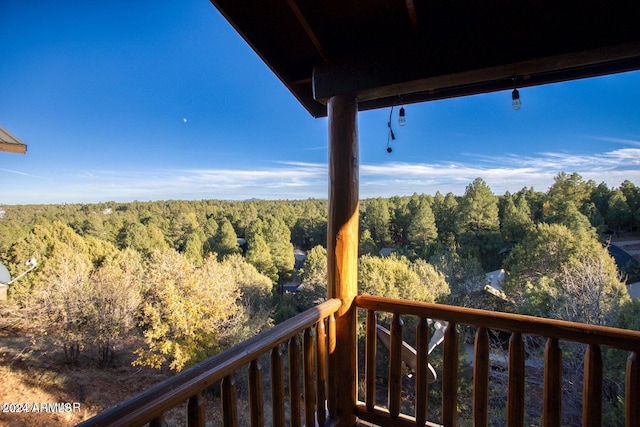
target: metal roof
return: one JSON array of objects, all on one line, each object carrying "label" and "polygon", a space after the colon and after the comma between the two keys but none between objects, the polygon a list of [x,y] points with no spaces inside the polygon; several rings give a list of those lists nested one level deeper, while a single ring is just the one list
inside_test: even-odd
[{"label": "metal roof", "polygon": [[28,146],[21,141],[0,125],[0,151],[12,152],[14,153],[25,154]]},{"label": "metal roof", "polygon": [[635,0],[310,0],[210,0],[309,112],[314,117],[325,116],[327,98],[339,94],[356,94],[360,110],[510,89],[640,69],[640,2]]}]

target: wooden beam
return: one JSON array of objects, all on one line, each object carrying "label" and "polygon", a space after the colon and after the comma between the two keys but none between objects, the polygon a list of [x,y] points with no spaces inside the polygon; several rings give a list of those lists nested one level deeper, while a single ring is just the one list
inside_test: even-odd
[{"label": "wooden beam", "polygon": [[328,61],[328,57],[322,44],[311,27],[304,15],[301,11],[297,4],[295,0],[286,0],[289,6],[295,15],[298,20],[300,24],[307,34],[309,38],[317,50],[317,52],[324,61]]},{"label": "wooden beam", "polygon": [[414,0],[406,0],[407,11],[412,25],[412,28],[416,29],[418,26],[418,19],[414,2]]},{"label": "wooden beam", "polygon": [[27,145],[21,144],[8,143],[0,141],[0,151],[21,154],[25,154],[27,149]]},{"label": "wooden beam", "polygon": [[377,57],[364,57],[341,61],[326,62],[315,67],[313,73],[313,93],[316,100],[323,103],[335,94],[351,93],[356,94],[360,111],[396,104],[398,97],[402,97],[404,103],[419,102],[509,89],[513,87],[513,78],[517,77],[519,87],[525,87],[628,71],[640,68],[640,41],[623,44],[522,61],[498,63],[476,68],[444,59],[435,63],[426,59]]},{"label": "wooden beam", "polygon": [[356,384],[357,376],[356,308],[352,303],[357,294],[357,266],[359,222],[359,154],[357,124],[357,104],[354,96],[342,95],[330,98],[328,105],[329,145],[329,199],[327,252],[328,282],[327,290],[329,298],[339,298],[343,303],[336,316],[336,347],[330,350],[330,365],[335,374],[329,393],[336,396],[336,410],[340,426],[353,426],[356,420],[353,411],[356,406],[357,394]]},{"label": "wooden beam", "polygon": [[25,154],[27,150],[27,145],[20,140],[3,127],[0,125],[0,151],[22,154]]}]

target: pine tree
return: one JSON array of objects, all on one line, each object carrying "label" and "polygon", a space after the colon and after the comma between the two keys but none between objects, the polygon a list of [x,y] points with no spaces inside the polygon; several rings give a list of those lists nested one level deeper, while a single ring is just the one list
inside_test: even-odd
[{"label": "pine tree", "polygon": [[225,218],[220,223],[219,227],[211,243],[210,247],[211,251],[217,253],[218,260],[222,260],[229,255],[240,253],[240,249],[238,245],[238,241],[236,233],[230,221]]}]

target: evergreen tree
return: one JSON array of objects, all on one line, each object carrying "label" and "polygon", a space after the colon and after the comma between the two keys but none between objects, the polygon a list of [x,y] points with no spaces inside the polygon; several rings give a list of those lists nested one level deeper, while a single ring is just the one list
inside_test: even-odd
[{"label": "evergreen tree", "polygon": [[378,255],[378,250],[377,246],[373,240],[370,232],[367,228],[361,232],[361,235],[359,241],[359,255]]},{"label": "evergreen tree", "polygon": [[640,225],[640,188],[628,180],[626,180],[620,185],[620,189],[624,195],[627,203],[631,212],[632,218],[632,222],[631,227],[636,230]]},{"label": "evergreen tree", "polygon": [[383,198],[378,198],[367,201],[365,209],[364,222],[365,226],[370,232],[379,249],[391,243],[389,230],[390,222],[390,217],[389,206],[387,200]]},{"label": "evergreen tree", "polygon": [[435,242],[438,236],[434,215],[430,205],[426,200],[413,199],[408,203],[408,208],[411,214],[407,229],[407,241],[409,248],[413,249],[420,254],[425,254],[428,247],[431,243]]},{"label": "evergreen tree", "polygon": [[262,274],[268,277],[275,282],[278,280],[278,270],[272,258],[269,246],[267,244],[262,234],[256,233],[251,233],[247,240],[247,246],[248,248],[245,257],[247,261],[251,264]]},{"label": "evergreen tree", "polygon": [[583,229],[574,231],[561,224],[540,224],[535,231],[513,249],[505,262],[505,268],[508,274],[503,286],[505,293],[516,302],[518,309],[522,312],[539,316],[578,321],[593,321],[597,319],[598,324],[606,324],[606,320],[614,316],[619,306],[627,298],[625,286],[619,281],[615,263],[593,234]]},{"label": "evergreen tree", "polygon": [[446,247],[454,249],[457,247],[457,229],[458,201],[451,191],[444,196],[441,193],[437,192],[434,198],[433,209],[435,222],[438,233],[438,240]]},{"label": "evergreen tree", "polygon": [[185,257],[192,261],[196,266],[201,266],[204,260],[203,255],[203,251],[204,235],[201,231],[197,230],[187,235],[185,240],[183,253]]},{"label": "evergreen tree", "polygon": [[522,240],[534,227],[529,206],[524,195],[516,198],[515,204],[512,197],[507,197],[505,200],[504,210],[501,223],[501,230],[503,238],[506,242],[512,243],[516,243]]},{"label": "evergreen tree", "polygon": [[577,232],[584,231],[596,236],[595,229],[593,228],[589,219],[579,211],[573,201],[564,201],[559,204],[555,210],[553,215],[548,215],[546,222],[553,224],[560,224],[564,225],[572,231]]},{"label": "evergreen tree", "polygon": [[476,178],[473,183],[467,186],[458,208],[459,213],[457,226],[459,235],[472,234],[484,231],[488,231],[493,232],[499,230],[498,213],[498,206],[497,199],[485,181],[480,178]]},{"label": "evergreen tree", "polygon": [[632,212],[628,204],[625,196],[622,190],[618,189],[613,192],[608,202],[607,213],[605,218],[608,225],[611,228],[617,233],[625,229],[630,228],[633,216],[632,217]]},{"label": "evergreen tree", "polygon": [[293,272],[295,261],[293,250],[293,246],[291,242],[291,236],[289,227],[285,224],[284,220],[271,216],[266,216],[264,224],[264,233],[265,241],[269,247],[272,260],[277,270],[279,283],[282,283],[290,278]]},{"label": "evergreen tree", "polygon": [[498,199],[491,191],[487,184],[480,178],[476,178],[473,183],[467,186],[465,193],[458,206],[457,228],[458,238],[460,245],[460,255],[467,257],[474,257],[478,258],[486,270],[490,271],[499,267],[501,260],[499,254],[502,244],[499,228],[498,211]]},{"label": "evergreen tree", "polygon": [[589,199],[596,186],[594,181],[584,181],[582,177],[577,173],[568,174],[564,172],[560,172],[554,179],[554,183],[550,188],[547,195],[552,207],[552,209],[560,205],[564,202],[572,202],[579,210],[585,201]]},{"label": "evergreen tree", "polygon": [[323,247],[318,245],[309,251],[300,274],[302,286],[302,290],[297,294],[298,310],[303,311],[312,307],[326,300],[327,296],[327,255],[326,251]]},{"label": "evergreen tree", "polygon": [[612,191],[606,183],[602,182],[595,187],[590,197],[590,201],[594,204],[596,208],[599,212],[602,217],[606,216],[609,200],[610,196],[611,198]]},{"label": "evergreen tree", "polygon": [[240,249],[238,243],[238,239],[234,229],[230,221],[225,218],[221,221],[217,231],[210,244],[210,251],[217,253],[218,260],[222,260],[229,255],[240,253]]}]

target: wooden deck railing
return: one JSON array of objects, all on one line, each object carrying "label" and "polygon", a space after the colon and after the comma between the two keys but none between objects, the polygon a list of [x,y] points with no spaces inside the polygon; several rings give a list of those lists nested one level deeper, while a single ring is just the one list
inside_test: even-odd
[{"label": "wooden deck railing", "polygon": [[[249,400],[251,426],[261,426],[265,424],[265,415],[263,397],[262,371],[259,361],[259,357],[270,351],[270,380],[272,415],[272,426],[278,426],[325,425],[325,409],[329,400],[326,391],[328,346],[335,344],[335,332],[333,316],[342,304],[339,299],[331,299],[175,376],[132,398],[80,424],[80,426],[139,426],[149,423],[151,427],[166,425],[164,415],[168,411],[187,402],[187,425],[191,427],[205,427],[205,407],[202,392],[221,380],[223,425],[227,427],[238,426],[238,409],[234,377],[235,372],[248,365]],[[288,381],[290,415],[285,425],[285,379],[282,346],[288,344]],[[298,342],[302,334],[302,352]],[[300,420],[304,408],[304,423]],[[303,395],[304,405],[300,404]],[[300,361],[302,357],[302,373]]]},{"label": "wooden deck railing", "polygon": [[[640,380],[638,356],[640,349],[640,332],[496,312],[433,304],[420,303],[364,295],[356,297],[354,302],[357,307],[367,310],[366,343],[365,402],[358,403],[356,414],[358,418],[382,426],[425,426],[427,412],[427,368],[428,318],[449,321],[445,336],[443,354],[442,389],[442,425],[456,426],[458,395],[458,338],[457,325],[471,325],[477,327],[474,350],[473,395],[473,426],[488,426],[488,397],[490,366],[489,329],[511,333],[508,352],[507,426],[523,426],[525,417],[525,352],[523,335],[532,335],[546,338],[544,365],[543,406],[543,426],[562,426],[561,410],[562,388],[562,354],[558,341],[568,341],[586,344],[587,348],[584,358],[583,402],[582,426],[602,426],[602,396],[603,368],[601,350],[603,346],[615,348],[630,352],[626,367],[625,394],[626,426],[640,426]],[[416,334],[417,365],[415,399],[415,417],[400,414],[401,387],[400,383],[401,373],[400,351],[402,344],[402,316],[414,316],[419,319]],[[376,312],[392,313],[387,408],[378,407],[375,400]]]},{"label": "wooden deck railing", "polygon": [[[639,370],[640,332],[451,306],[421,303],[363,295],[355,298],[355,308],[366,310],[365,401],[357,403],[354,412],[358,419],[380,426],[426,426],[439,425],[427,421],[427,395],[429,326],[426,319],[437,319],[449,322],[444,337],[442,380],[442,419],[437,421],[448,427],[456,425],[458,396],[458,324],[475,326],[472,418],[474,426],[488,426],[490,367],[489,331],[509,332],[506,426],[523,426],[525,419],[525,357],[524,336],[529,335],[546,338],[542,414],[544,426],[562,426],[562,354],[559,341],[585,343],[582,426],[602,426],[602,392],[603,376],[602,347],[612,347],[630,352],[626,369],[625,405],[627,426],[640,426],[640,374]],[[265,426],[262,375],[259,358],[270,351],[271,426],[317,426],[340,425],[335,419],[328,419],[326,408],[331,415],[336,404],[327,357],[337,342],[334,315],[341,305],[340,299],[332,299],[234,347],[80,424],[84,426],[159,426],[166,425],[164,416],[170,410],[187,402],[187,426],[205,426],[205,405],[202,392],[221,380],[221,409],[224,426],[239,426],[234,374],[248,365],[250,422],[252,426]],[[403,414],[401,409],[402,365],[401,360],[403,317],[413,316],[418,319],[416,330],[415,414]],[[376,405],[376,320],[378,312],[392,314],[388,380],[387,408]],[[288,345],[288,385],[285,380],[282,345]],[[289,390],[289,418],[285,413],[285,388]]]}]

